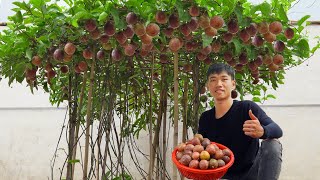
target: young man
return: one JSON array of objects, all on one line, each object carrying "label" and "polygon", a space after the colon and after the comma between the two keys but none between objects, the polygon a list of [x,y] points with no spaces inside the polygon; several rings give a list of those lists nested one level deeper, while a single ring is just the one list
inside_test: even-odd
[{"label": "young man", "polygon": [[[223,179],[240,180],[271,180],[278,179],[280,173],[282,160],[282,147],[280,142],[276,139],[282,137],[282,130],[256,103],[247,100],[243,101],[232,100],[231,93],[236,87],[235,76],[235,72],[233,68],[226,64],[220,63],[211,65],[207,73],[207,88],[214,99],[215,106],[211,109],[202,113],[199,122],[199,126],[198,133],[215,142],[225,145],[233,151],[235,158],[234,164],[228,170]],[[262,139],[261,146],[258,139]]]}]

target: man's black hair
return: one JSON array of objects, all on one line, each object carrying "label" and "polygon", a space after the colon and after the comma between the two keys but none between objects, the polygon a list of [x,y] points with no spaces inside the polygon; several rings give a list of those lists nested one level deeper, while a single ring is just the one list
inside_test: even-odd
[{"label": "man's black hair", "polygon": [[223,72],[225,72],[229,75],[230,75],[232,80],[236,79],[235,78],[235,71],[233,67],[227,64],[223,63],[217,63],[210,65],[210,66],[207,72],[207,80],[211,74],[219,74]]}]

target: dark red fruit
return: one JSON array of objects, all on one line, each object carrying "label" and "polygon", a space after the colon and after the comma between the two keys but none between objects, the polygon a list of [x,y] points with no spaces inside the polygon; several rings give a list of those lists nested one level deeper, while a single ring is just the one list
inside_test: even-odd
[{"label": "dark red fruit", "polygon": [[124,35],[128,38],[132,38],[134,35],[134,31],[132,25],[128,25],[126,29],[123,31]]},{"label": "dark red fruit", "polygon": [[232,58],[233,56],[231,51],[226,51],[226,53],[225,51],[223,55],[225,60],[228,61],[232,60]]},{"label": "dark red fruit", "polygon": [[272,34],[274,33],[269,32],[264,34],[263,33],[264,38],[267,42],[271,43],[276,40],[276,35]]},{"label": "dark red fruit", "polygon": [[238,22],[234,19],[233,19],[229,21],[227,27],[228,25],[228,31],[233,34],[236,34],[239,30]]},{"label": "dark red fruit", "polygon": [[111,55],[113,60],[118,61],[120,61],[122,57],[122,52],[118,49],[113,49]]},{"label": "dark red fruit", "polygon": [[217,30],[214,28],[209,26],[209,28],[208,26],[205,30],[205,34],[210,37],[216,36],[217,34]]},{"label": "dark red fruit", "polygon": [[80,71],[79,66],[77,63],[74,68],[76,73],[81,73],[81,69]]},{"label": "dark red fruit", "polygon": [[211,53],[212,49],[211,45],[209,45],[207,46],[203,48],[202,47],[201,53],[205,55],[207,55]]},{"label": "dark red fruit", "polygon": [[276,22],[272,22],[269,26],[269,31],[274,34],[276,35],[281,33],[282,31],[282,24],[278,21],[274,21]]},{"label": "dark red fruit", "polygon": [[105,34],[109,36],[113,36],[115,34],[116,30],[113,23],[109,21],[104,25],[104,30]]},{"label": "dark red fruit", "polygon": [[198,23],[198,19],[196,17],[192,17],[191,19],[187,24],[188,28],[192,31],[196,31],[199,25]]},{"label": "dark red fruit", "polygon": [[142,49],[149,52],[150,51],[152,50],[153,46],[153,45],[151,42],[150,44],[146,44],[142,43],[141,48]]},{"label": "dark red fruit", "polygon": [[64,65],[60,67],[61,72],[65,74],[65,72],[66,74],[69,70],[68,66]]},{"label": "dark red fruit", "polygon": [[73,43],[69,42],[64,46],[64,49],[65,53],[69,55],[73,55],[75,53],[76,49],[76,47]]},{"label": "dark red fruit", "polygon": [[153,37],[159,34],[160,33],[160,29],[158,25],[154,23],[150,23],[146,28],[146,32],[148,35]]},{"label": "dark red fruit", "polygon": [[85,29],[90,32],[95,30],[97,27],[96,21],[92,19],[89,19],[85,21]]},{"label": "dark red fruit", "polygon": [[276,66],[277,65],[283,64],[284,60],[283,56],[280,54],[276,54],[273,58],[273,62]]},{"label": "dark red fruit", "polygon": [[155,18],[157,23],[162,24],[163,24],[167,23],[168,19],[166,13],[162,11],[157,11]]},{"label": "dark red fruit", "polygon": [[125,54],[125,55],[129,56],[133,56],[135,52],[136,47],[134,45],[130,44],[128,44],[125,48],[124,50]]},{"label": "dark red fruit", "polygon": [[268,65],[269,71],[272,72],[277,71],[279,68],[279,66],[273,63],[272,63]]},{"label": "dark red fruit", "polygon": [[90,32],[90,35],[92,39],[96,40],[100,38],[101,34],[99,29],[97,27],[96,29]]},{"label": "dark red fruit", "polygon": [[40,66],[42,61],[40,57],[38,56],[33,56],[32,60],[32,64],[36,66]]},{"label": "dark red fruit", "polygon": [[242,52],[239,56],[239,61],[242,65],[246,65],[248,62],[247,54],[243,52],[243,54]]},{"label": "dark red fruit", "polygon": [[60,49],[56,49],[54,52],[53,56],[55,60],[60,61],[62,61],[64,57],[64,51]]},{"label": "dark red fruit", "polygon": [[210,21],[210,24],[213,28],[218,29],[222,27],[224,23],[224,21],[222,17],[220,16],[213,16]]},{"label": "dark red fruit", "polygon": [[203,62],[207,65],[209,65],[213,62],[212,61],[211,59],[207,57]]},{"label": "dark red fruit", "polygon": [[176,38],[172,38],[169,43],[169,47],[172,52],[176,52],[181,48],[181,44],[180,39]]},{"label": "dark red fruit", "polygon": [[272,63],[273,61],[272,57],[270,55],[266,54],[263,59],[263,64],[268,65]]},{"label": "dark red fruit", "polygon": [[246,29],[248,34],[251,36],[255,36],[257,33],[257,25],[255,23],[251,23]]},{"label": "dark red fruit", "polygon": [[145,34],[146,34],[146,29],[144,25],[140,23],[138,23],[134,25],[134,31],[137,36],[141,36]]},{"label": "dark red fruit", "polygon": [[187,24],[184,24],[180,26],[180,30],[181,32],[184,36],[188,36],[191,32],[191,31],[188,26]]},{"label": "dark red fruit", "polygon": [[166,54],[160,54],[159,60],[160,58],[160,63],[165,64],[167,64],[169,60]]},{"label": "dark red fruit", "polygon": [[215,54],[216,53],[220,52],[221,46],[220,42],[217,41],[213,43],[212,46],[212,50]]},{"label": "dark red fruit", "polygon": [[208,16],[202,15],[199,17],[199,26],[204,29],[210,26],[210,20]]},{"label": "dark red fruit", "polygon": [[226,42],[230,42],[233,38],[233,34],[229,33],[225,33],[224,35],[223,33],[223,40]]},{"label": "dark red fruit", "polygon": [[100,37],[99,41],[102,43],[107,43],[109,40],[109,36],[106,34],[102,34]]},{"label": "dark red fruit", "polygon": [[93,53],[90,48],[85,48],[87,49],[83,50],[83,57],[86,59],[92,59],[93,55]]},{"label": "dark red fruit", "polygon": [[101,49],[101,50],[98,51],[96,55],[97,59],[102,60],[105,58],[105,51]]},{"label": "dark red fruit", "polygon": [[261,55],[257,56],[257,57],[254,61],[255,65],[258,67],[262,65],[263,63],[263,57]]},{"label": "dark red fruit", "polygon": [[192,64],[184,64],[183,66],[183,70],[186,72],[191,72],[192,70]]},{"label": "dark red fruit", "polygon": [[264,41],[262,37],[255,35],[257,36],[254,36],[252,40],[252,44],[257,47],[259,47],[263,45]]},{"label": "dark red fruit", "polygon": [[140,36],[140,38],[142,42],[142,43],[147,44],[151,44],[152,42],[152,37],[147,34],[142,35],[144,36]]},{"label": "dark red fruit", "polygon": [[248,66],[251,71],[254,71],[259,67],[252,61],[248,63]]},{"label": "dark red fruit", "polygon": [[114,35],[114,36],[117,41],[121,44],[124,44],[127,40],[127,38],[122,31],[119,32]]},{"label": "dark red fruit", "polygon": [[277,52],[281,52],[285,49],[285,45],[282,41],[278,40],[279,41],[275,41],[274,46],[274,50]]},{"label": "dark red fruit", "polygon": [[137,23],[138,19],[137,15],[135,13],[131,12],[129,12],[126,17],[126,22],[129,24],[133,24]]},{"label": "dark red fruit", "polygon": [[294,36],[294,30],[290,28],[287,28],[284,32],[285,37],[288,39],[292,39]]},{"label": "dark red fruit", "polygon": [[47,76],[48,78],[52,78],[56,76],[56,72],[53,70],[48,72],[47,71]]},{"label": "dark red fruit", "polygon": [[170,28],[167,28],[163,30],[164,34],[168,37],[172,37],[174,30],[175,29],[168,27]]},{"label": "dark red fruit", "polygon": [[246,42],[250,39],[250,35],[246,32],[248,31],[244,29],[240,31],[239,35],[240,39],[244,42]]},{"label": "dark red fruit", "polygon": [[83,72],[87,70],[87,66],[88,67],[86,62],[84,61],[80,61],[78,64],[78,66],[81,72],[82,71]]},{"label": "dark red fruit", "polygon": [[269,32],[269,24],[266,22],[262,22],[258,24],[258,31],[260,34],[264,34],[268,32]]},{"label": "dark red fruit", "polygon": [[200,12],[199,8],[196,6],[194,5],[190,7],[189,10],[189,14],[194,17],[199,16]]},{"label": "dark red fruit", "polygon": [[207,55],[205,55],[200,52],[198,52],[196,56],[197,56],[198,60],[203,61],[207,58]]},{"label": "dark red fruit", "polygon": [[179,17],[175,14],[171,14],[173,15],[170,15],[169,20],[169,26],[174,29],[178,28],[180,25]]}]

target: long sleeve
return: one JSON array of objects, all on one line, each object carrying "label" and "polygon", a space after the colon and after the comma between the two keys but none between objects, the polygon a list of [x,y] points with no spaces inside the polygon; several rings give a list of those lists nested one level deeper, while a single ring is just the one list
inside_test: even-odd
[{"label": "long sleeve", "polygon": [[252,102],[251,104],[250,102],[250,109],[252,109],[253,113],[257,116],[260,122],[260,123],[264,129],[264,135],[260,138],[263,139],[274,138],[278,138],[282,137],[283,133],[281,128],[259,107],[256,103]]}]

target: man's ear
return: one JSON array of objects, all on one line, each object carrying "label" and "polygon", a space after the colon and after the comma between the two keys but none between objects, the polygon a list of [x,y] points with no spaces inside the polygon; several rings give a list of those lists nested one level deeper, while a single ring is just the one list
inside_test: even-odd
[{"label": "man's ear", "polygon": [[236,81],[234,80],[232,80],[232,84],[235,90],[236,85]]}]

